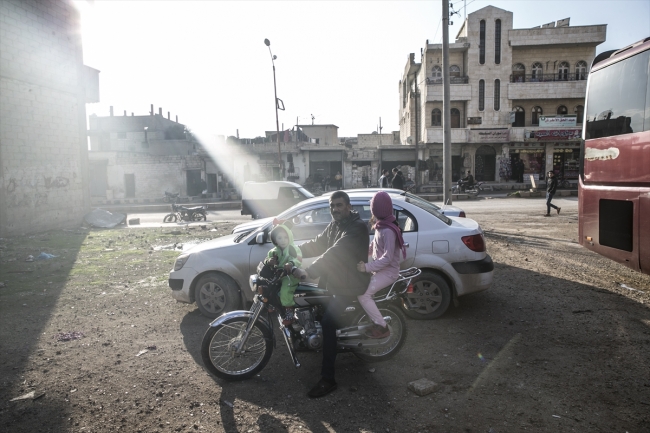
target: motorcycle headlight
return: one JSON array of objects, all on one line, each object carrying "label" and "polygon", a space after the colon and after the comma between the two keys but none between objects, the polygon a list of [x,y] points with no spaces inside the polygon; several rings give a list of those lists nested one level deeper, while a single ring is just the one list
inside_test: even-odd
[{"label": "motorcycle headlight", "polygon": [[255,292],[257,291],[257,286],[258,276],[256,275],[251,275],[249,278],[249,284],[252,291]]},{"label": "motorcycle headlight", "polygon": [[178,271],[182,268],[189,258],[191,254],[181,254],[176,260],[174,266],[174,271]]}]

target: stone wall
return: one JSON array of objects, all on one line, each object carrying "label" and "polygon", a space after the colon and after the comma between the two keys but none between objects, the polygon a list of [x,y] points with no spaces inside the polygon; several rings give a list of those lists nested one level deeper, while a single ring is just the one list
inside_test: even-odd
[{"label": "stone wall", "polygon": [[83,216],[90,208],[90,198],[87,186],[87,150],[85,126],[85,104],[81,40],[77,12],[71,2],[61,0],[37,1],[1,0],[0,8],[0,236],[21,234],[79,225]]}]

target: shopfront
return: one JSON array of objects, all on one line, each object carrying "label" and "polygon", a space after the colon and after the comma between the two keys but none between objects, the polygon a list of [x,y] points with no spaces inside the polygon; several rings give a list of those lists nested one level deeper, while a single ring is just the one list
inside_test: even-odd
[{"label": "shopfront", "polygon": [[555,143],[553,154],[553,165],[552,169],[554,172],[556,177],[568,180],[577,180],[578,178],[579,161],[580,153],[580,142],[574,142],[572,143]]},{"label": "shopfront", "polygon": [[[546,148],[545,143],[513,143],[510,148],[509,153],[512,178],[516,181],[523,177],[523,182],[529,183],[531,174],[535,181],[544,180]],[[519,173],[518,164],[519,159],[523,162],[523,176]]]},{"label": "shopfront", "polygon": [[470,142],[475,145],[474,164],[474,176],[477,181],[495,181],[497,173],[497,148],[500,149],[503,144],[509,142],[509,129],[502,128],[498,129],[473,129],[469,131],[468,138]]},{"label": "shopfront", "polygon": [[[525,165],[524,175],[527,182],[529,174],[539,173],[539,179],[544,181],[546,171],[553,170],[556,176],[571,179],[577,179],[578,174],[579,147],[581,132],[581,128],[525,130],[524,135],[523,152],[519,152]],[[513,154],[517,150],[511,150],[511,162],[513,162]],[[530,149],[526,152],[525,148]]]},{"label": "shopfront", "polygon": [[309,150],[309,174],[314,182],[320,182],[325,179],[330,178],[330,180],[334,179],[337,173],[342,172],[342,151],[325,151]]},{"label": "shopfront", "polygon": [[397,150],[393,149],[381,149],[381,170],[391,170],[396,167],[407,166],[415,167],[415,148],[410,149],[401,149]]}]

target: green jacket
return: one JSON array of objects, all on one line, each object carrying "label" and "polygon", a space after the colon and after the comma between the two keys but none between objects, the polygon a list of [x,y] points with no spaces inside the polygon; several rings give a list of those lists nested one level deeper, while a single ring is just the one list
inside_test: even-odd
[{"label": "green jacket", "polygon": [[[300,267],[302,263],[302,253],[299,247],[294,244],[294,241],[292,231],[284,225],[280,224],[273,229],[270,234],[271,239],[275,247],[270,250],[264,262],[267,263],[275,254],[278,258],[278,267],[282,267],[287,263],[291,262],[296,267]],[[279,231],[285,231],[289,238],[289,245],[284,250],[278,246],[275,240],[275,235]],[[298,285],[299,281],[300,280],[289,274],[288,278],[291,285]]]}]

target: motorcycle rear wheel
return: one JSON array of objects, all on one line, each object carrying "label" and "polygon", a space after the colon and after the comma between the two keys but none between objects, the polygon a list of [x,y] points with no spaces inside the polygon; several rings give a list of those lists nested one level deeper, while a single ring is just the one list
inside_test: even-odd
[{"label": "motorcycle rear wheel", "polygon": [[[399,352],[406,340],[408,333],[405,316],[397,306],[393,305],[380,307],[379,310],[383,317],[390,316],[392,320],[388,326],[391,333],[389,340],[390,344],[386,347],[366,349],[362,352],[354,352],[355,356],[367,362],[377,362],[389,359]],[[373,323],[363,310],[353,321],[354,325],[369,324]]]},{"label": "motorcycle rear wheel", "polygon": [[203,362],[208,371],[220,378],[231,381],[244,380],[254,376],[266,366],[273,352],[273,341],[271,331],[268,326],[258,320],[253,326],[244,348],[239,355],[235,355],[235,348],[240,341],[249,319],[245,317],[235,317],[216,327],[210,327],[204,335],[201,347],[201,353]]},{"label": "motorcycle rear wheel", "polygon": [[167,215],[164,218],[163,222],[166,223],[170,223],[175,222],[177,221],[177,217],[175,213],[171,213]]},{"label": "motorcycle rear wheel", "polygon": [[194,212],[193,214],[192,212],[191,220],[194,221],[206,221],[207,218],[205,213],[199,212]]}]

